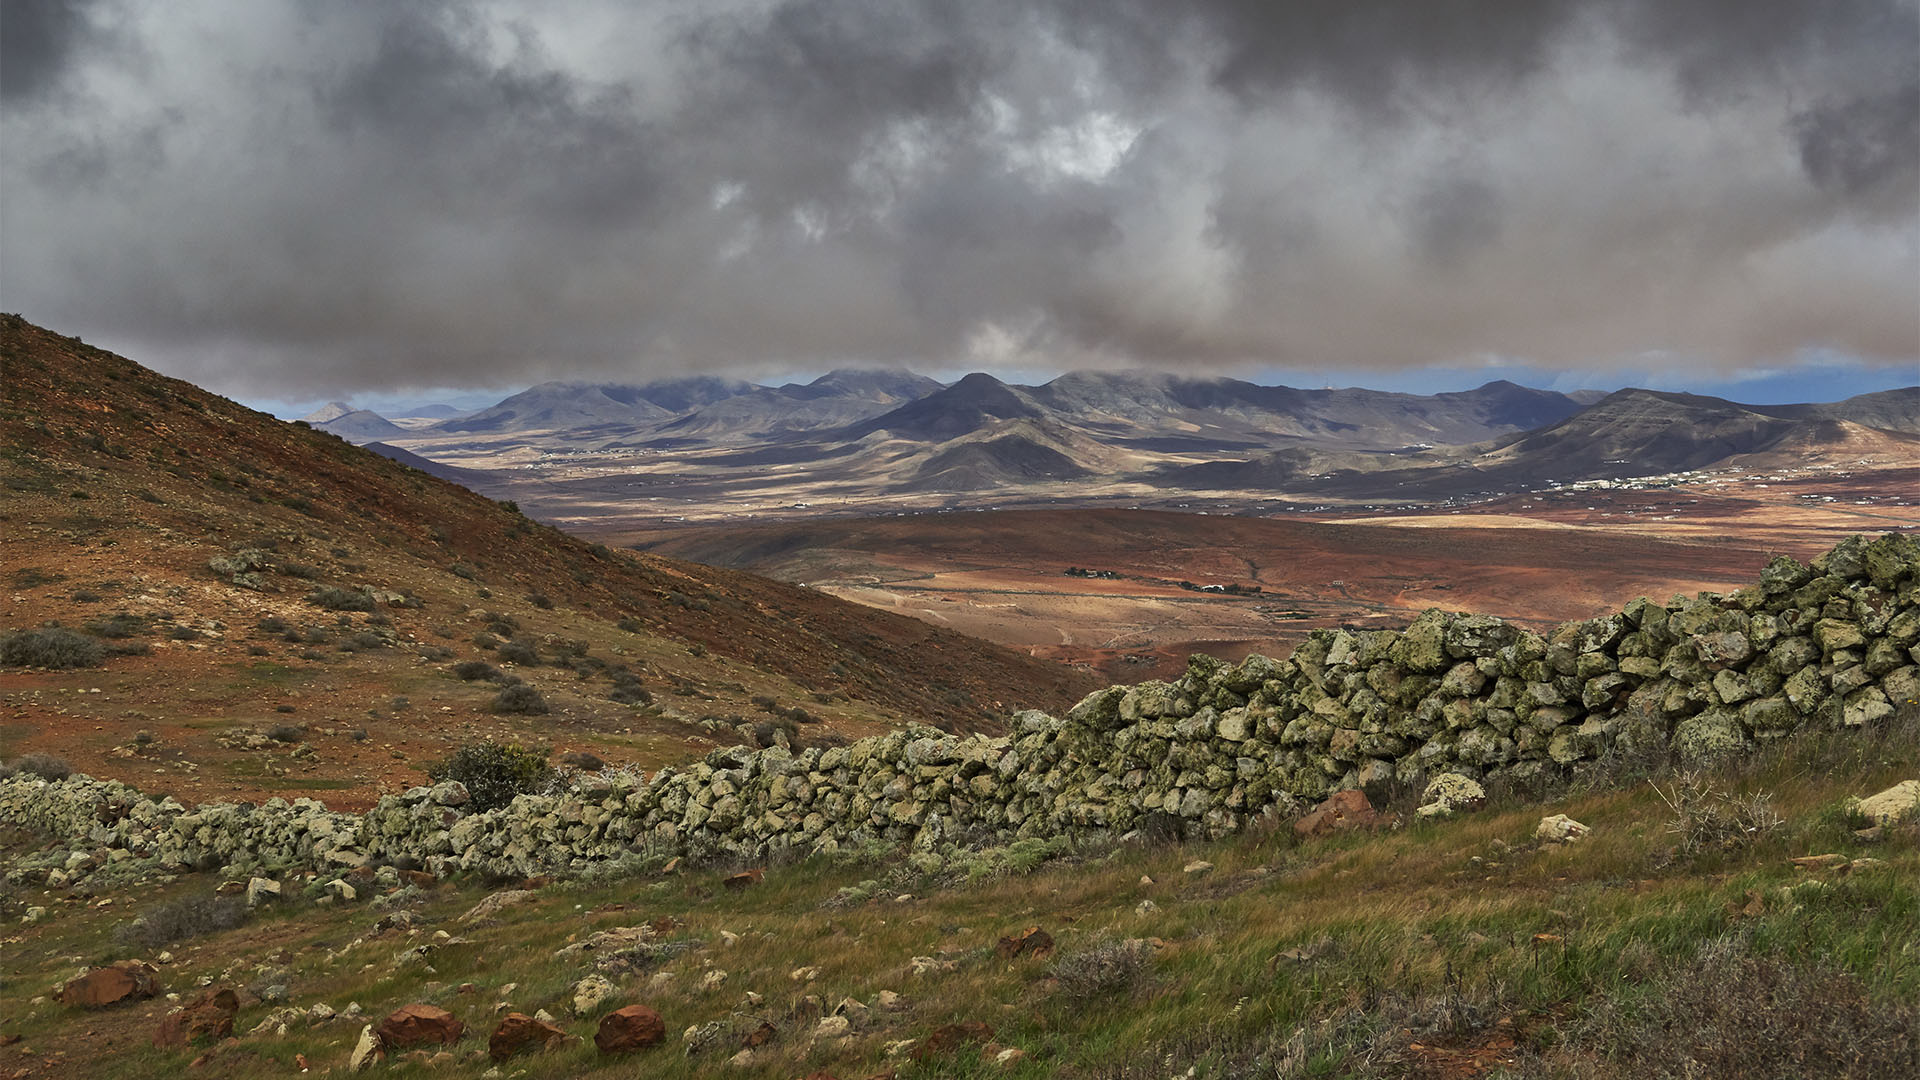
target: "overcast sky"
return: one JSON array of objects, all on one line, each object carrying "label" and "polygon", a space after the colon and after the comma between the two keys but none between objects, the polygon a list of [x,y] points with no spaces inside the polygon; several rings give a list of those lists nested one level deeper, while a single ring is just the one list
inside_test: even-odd
[{"label": "overcast sky", "polygon": [[0,306],[232,395],[299,399],[728,370],[755,378],[866,362],[940,371],[1146,366],[1379,386],[1438,370],[1510,370],[1713,385],[1774,376],[1812,358],[1870,381],[1913,381],[1920,366],[1920,0],[1288,0],[858,0],[408,2],[312,0],[0,0]]}]

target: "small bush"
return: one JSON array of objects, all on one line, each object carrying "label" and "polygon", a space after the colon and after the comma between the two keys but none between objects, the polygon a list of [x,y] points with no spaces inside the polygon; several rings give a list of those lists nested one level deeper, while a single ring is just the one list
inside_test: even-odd
[{"label": "small bush", "polygon": [[641,682],[639,678],[630,672],[623,671],[614,673],[613,685],[607,697],[616,703],[626,705],[645,705],[653,703],[653,695]]},{"label": "small bush", "polygon": [[621,617],[616,624],[617,628],[623,631],[631,633],[643,633],[646,627],[639,619],[631,617]]},{"label": "small bush", "polygon": [[236,928],[246,923],[248,912],[242,897],[204,896],[181,899],[151,909],[132,921],[115,928],[114,937],[122,944],[158,948],[204,934]]},{"label": "small bush", "polygon": [[142,632],[146,627],[147,621],[145,617],[125,612],[120,612],[92,620],[86,624],[87,632],[99,637],[111,639],[124,639]]},{"label": "small bush", "polygon": [[554,602],[546,593],[536,592],[527,596],[527,600],[537,608],[544,610],[551,610],[554,606]]},{"label": "small bush", "polygon": [[1674,813],[1667,830],[1676,837],[1676,854],[1690,856],[1706,850],[1727,850],[1746,845],[1779,829],[1785,822],[1773,808],[1770,794],[1761,792],[1739,795],[1715,788],[1707,775],[1700,772],[1680,772],[1664,788],[1654,783],[1654,789]]},{"label": "small bush", "polygon": [[462,745],[448,759],[427,765],[427,775],[432,782],[458,781],[466,787],[470,798],[469,808],[477,812],[507,806],[517,795],[535,793],[544,789],[553,776],[553,771],[543,756],[516,744],[478,742]]},{"label": "small bush", "polygon": [[362,591],[342,588],[335,586],[326,586],[311,591],[306,598],[311,603],[328,610],[370,612],[375,611],[375,601],[371,594]]},{"label": "small bush", "polygon": [[18,772],[30,774],[49,781],[64,780],[72,774],[71,765],[64,759],[56,756],[40,753],[31,753],[22,756],[13,763],[13,769]]},{"label": "small bush", "polygon": [[1911,1002],[1873,1003],[1860,979],[1812,958],[1765,955],[1738,937],[1715,940],[1660,982],[1660,991],[1640,1002],[1605,1001],[1575,1035],[1576,1043],[1591,1043],[1630,1068],[1629,1076],[1656,1078],[1735,1077],[1757,1080],[1822,1077],[1874,1078],[1913,1075],[1920,1062],[1920,1011]]},{"label": "small bush", "polygon": [[499,670],[487,662],[478,660],[471,660],[461,662],[453,666],[452,671],[458,678],[464,681],[494,680],[500,676]]},{"label": "small bush", "polygon": [[1072,998],[1088,1000],[1133,992],[1145,982],[1150,971],[1144,943],[1136,941],[1117,941],[1105,940],[1063,955],[1052,965],[1051,974],[1059,983],[1062,992]]},{"label": "small bush", "polygon": [[286,562],[279,565],[280,572],[285,575],[305,580],[313,580],[320,577],[321,573],[318,567],[296,562]]},{"label": "small bush", "polygon": [[541,662],[536,649],[531,643],[519,640],[506,641],[498,647],[497,654],[501,662],[518,664],[524,666],[536,666]]},{"label": "small bush", "polygon": [[271,727],[267,732],[268,737],[277,742],[286,743],[296,743],[302,740],[305,734],[304,729],[298,725],[288,724],[282,724]]},{"label": "small bush", "polygon": [[363,630],[350,635],[341,646],[342,651],[366,651],[379,649],[387,646],[387,641],[377,633],[367,630]]},{"label": "small bush", "polygon": [[276,616],[269,616],[256,623],[256,629],[269,634],[281,634],[286,632],[291,628],[284,620]]},{"label": "small bush", "polygon": [[5,666],[68,669],[95,666],[103,662],[105,651],[100,642],[88,636],[60,627],[43,628],[15,631],[0,637],[0,664]]},{"label": "small bush", "polygon": [[549,713],[550,709],[541,693],[528,683],[515,683],[501,688],[490,708],[494,713],[509,714],[542,715]]}]

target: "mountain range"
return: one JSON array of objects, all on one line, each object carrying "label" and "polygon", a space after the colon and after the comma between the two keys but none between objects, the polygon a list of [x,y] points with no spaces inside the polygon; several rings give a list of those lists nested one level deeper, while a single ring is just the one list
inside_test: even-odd
[{"label": "mountain range", "polygon": [[[839,370],[805,383],[769,386],[705,375],[639,384],[543,382],[477,413],[401,429],[363,411],[340,413],[315,424],[353,441],[381,443],[462,471],[457,479],[496,494],[527,489],[530,505],[607,507],[646,497],[761,501],[932,500],[962,496],[1020,499],[1175,497],[1183,493],[1342,501],[1442,501],[1588,480],[1639,477],[1719,467],[1767,467],[1863,455],[1920,461],[1920,386],[1821,404],[1749,405],[1699,395],[1643,390],[1556,392],[1496,381],[1471,390],[1425,395],[1358,389],[1303,389],[1230,379],[1141,372],[1073,372],[1039,385],[1017,385],[978,371],[947,385],[903,370]],[[567,462],[563,476],[540,464],[553,454]]]}]

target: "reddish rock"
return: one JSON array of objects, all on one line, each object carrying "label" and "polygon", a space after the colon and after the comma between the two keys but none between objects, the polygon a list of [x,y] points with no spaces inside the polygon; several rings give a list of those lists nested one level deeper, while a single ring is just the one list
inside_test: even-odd
[{"label": "reddish rock", "polygon": [[660,1043],[665,1037],[665,1023],[656,1011],[644,1005],[629,1005],[607,1014],[599,1024],[594,1041],[601,1053],[617,1053],[638,1050]]},{"label": "reddish rock", "polygon": [[764,869],[755,868],[743,871],[725,878],[722,882],[723,886],[731,890],[739,891],[760,883],[764,877]]},{"label": "reddish rock", "polygon": [[984,1022],[973,1021],[944,1025],[936,1030],[914,1048],[912,1058],[916,1061],[923,1061],[936,1056],[950,1053],[965,1045],[988,1042],[993,1037],[994,1029]]},{"label": "reddish rock", "polygon": [[389,1051],[429,1044],[449,1044],[458,1040],[464,1032],[464,1023],[445,1010],[425,1003],[412,1003],[390,1013],[379,1025],[377,1032],[381,1045]]},{"label": "reddish rock", "polygon": [[1373,807],[1363,792],[1355,788],[1335,793],[1304,817],[1294,823],[1295,832],[1302,837],[1314,837],[1338,831],[1373,828],[1383,825],[1389,820]]},{"label": "reddish rock", "polygon": [[544,1050],[566,1041],[570,1037],[564,1030],[554,1025],[519,1012],[510,1012],[501,1021],[489,1038],[488,1048],[490,1057],[497,1063],[530,1048]]},{"label": "reddish rock", "polygon": [[1039,927],[1034,925],[1016,935],[1000,937],[996,945],[996,953],[1004,959],[1011,959],[1024,955],[1044,957],[1054,952],[1055,944],[1051,935]]},{"label": "reddish rock", "polygon": [[103,1007],[126,1001],[150,998],[156,993],[156,969],[140,961],[126,960],[91,971],[68,982],[58,993],[57,998],[65,1004],[93,1008]]},{"label": "reddish rock", "polygon": [[777,1037],[778,1031],[771,1023],[763,1021],[744,1038],[741,1048],[751,1050],[762,1046],[772,1041]]},{"label": "reddish rock", "polygon": [[163,1018],[152,1039],[153,1046],[161,1048],[178,1049],[199,1038],[208,1037],[219,1039],[231,1036],[239,1004],[238,996],[233,989],[221,988],[207,990]]}]

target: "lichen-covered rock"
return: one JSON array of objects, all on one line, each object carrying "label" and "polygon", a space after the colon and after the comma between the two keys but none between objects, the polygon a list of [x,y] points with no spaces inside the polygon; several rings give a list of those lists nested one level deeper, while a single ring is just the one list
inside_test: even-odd
[{"label": "lichen-covered rock", "polygon": [[1738,714],[1722,709],[1711,709],[1680,722],[1675,729],[1672,741],[1673,750],[1682,762],[1691,765],[1707,764],[1745,751],[1749,744]]},{"label": "lichen-covered rock", "polygon": [[1547,816],[1541,820],[1535,830],[1535,837],[1540,840],[1552,843],[1568,843],[1588,835],[1591,831],[1589,827],[1563,814]]},{"label": "lichen-covered rock", "polygon": [[1486,794],[1484,787],[1477,781],[1456,773],[1444,773],[1432,779],[1423,793],[1422,804],[1416,811],[1416,816],[1423,818],[1449,817],[1456,813],[1476,809],[1485,802]]},{"label": "lichen-covered rock", "polygon": [[1850,809],[1882,826],[1893,825],[1920,814],[1920,780],[1909,779],[1871,796],[1858,800]]}]

